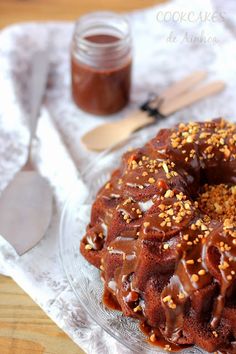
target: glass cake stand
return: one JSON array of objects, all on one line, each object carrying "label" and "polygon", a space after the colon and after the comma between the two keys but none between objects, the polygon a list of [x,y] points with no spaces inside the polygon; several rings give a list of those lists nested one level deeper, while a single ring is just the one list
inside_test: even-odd
[{"label": "glass cake stand", "polygon": [[[98,270],[87,262],[80,253],[79,247],[81,239],[85,233],[86,226],[89,223],[91,206],[99,189],[108,179],[112,170],[118,166],[120,158],[124,152],[131,148],[141,146],[152,137],[154,136],[157,130],[153,126],[135,134],[121,145],[103,153],[82,173],[82,180],[86,182],[86,186],[79,179],[65,206],[62,215],[60,229],[60,249],[61,257],[64,269],[69,282],[76,296],[78,301],[95,322],[113,337],[135,353],[152,354],[168,353],[160,348],[152,345],[147,342],[146,337],[138,328],[138,321],[130,318],[124,317],[121,312],[109,310],[102,303],[103,286]],[[183,350],[178,353],[199,354],[207,353],[195,347]]]}]

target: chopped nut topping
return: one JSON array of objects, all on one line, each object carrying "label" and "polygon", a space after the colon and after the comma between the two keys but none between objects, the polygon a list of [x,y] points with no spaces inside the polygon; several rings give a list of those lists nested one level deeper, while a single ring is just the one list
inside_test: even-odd
[{"label": "chopped nut topping", "polygon": [[218,267],[220,270],[224,270],[228,268],[229,266],[228,262],[224,261],[223,263],[218,266]]},{"label": "chopped nut topping", "polygon": [[185,297],[186,296],[182,293],[179,293],[178,296],[179,299],[184,299]]},{"label": "chopped nut topping", "polygon": [[153,333],[149,338],[151,342],[155,342],[156,338],[155,334]]},{"label": "chopped nut topping", "polygon": [[164,171],[167,173],[169,173],[169,170],[167,164],[164,162],[162,166],[163,166]]},{"label": "chopped nut topping", "polygon": [[194,282],[198,282],[199,278],[200,277],[196,274],[194,274],[191,276],[191,280]]},{"label": "chopped nut topping", "polygon": [[172,309],[176,309],[176,305],[173,301],[170,295],[168,295],[162,299],[164,303],[167,303],[168,307]]},{"label": "chopped nut topping", "polygon": [[167,351],[171,352],[172,350],[170,345],[168,344],[167,344],[164,346],[164,350]]},{"label": "chopped nut topping", "polygon": [[136,306],[133,310],[134,312],[138,312],[142,311],[142,307],[140,305]]},{"label": "chopped nut topping", "polygon": [[192,258],[191,260],[187,260],[186,263],[192,265],[194,264],[194,260]]},{"label": "chopped nut topping", "polygon": [[[225,232],[234,238],[236,238],[236,232],[235,228],[236,222],[236,195],[235,193],[236,189],[234,185],[232,187],[222,184],[218,185],[212,185],[214,186],[205,185],[203,193],[200,195],[198,200],[200,209],[202,210],[213,219],[222,221]],[[231,250],[231,244],[221,244],[220,248],[222,252]],[[232,244],[236,246],[236,241],[232,240]],[[214,200],[214,203],[211,201]]]},{"label": "chopped nut topping", "polygon": [[169,295],[165,297],[164,296],[163,301],[165,303],[171,301],[171,296]]},{"label": "chopped nut topping", "polygon": [[164,198],[170,198],[174,196],[174,192],[171,190],[167,190],[164,196],[166,197]]},{"label": "chopped nut topping", "polygon": [[148,182],[151,184],[155,183],[155,179],[151,177],[151,178],[148,179]]}]

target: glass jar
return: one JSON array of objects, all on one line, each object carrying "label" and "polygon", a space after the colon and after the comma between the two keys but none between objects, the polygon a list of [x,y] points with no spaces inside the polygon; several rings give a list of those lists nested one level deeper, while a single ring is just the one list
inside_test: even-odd
[{"label": "glass jar", "polygon": [[81,17],[76,24],[73,38],[71,56],[72,93],[75,103],[83,110],[96,115],[108,115],[119,111],[127,104],[129,100],[131,81],[131,37],[129,23],[121,16],[111,12],[94,12]]}]

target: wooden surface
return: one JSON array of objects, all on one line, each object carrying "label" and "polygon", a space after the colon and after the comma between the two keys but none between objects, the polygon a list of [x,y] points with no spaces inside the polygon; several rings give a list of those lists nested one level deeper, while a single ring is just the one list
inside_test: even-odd
[{"label": "wooden surface", "polygon": [[68,338],[68,336],[57,327],[31,299],[28,295],[9,278],[7,277],[0,276],[0,353],[3,354],[83,354],[84,352]]},{"label": "wooden surface", "polygon": [[162,0],[94,0],[0,0],[0,27],[17,22],[37,20],[43,21],[46,20],[72,20],[89,11],[105,10],[120,11],[130,11],[136,9],[154,5]]},{"label": "wooden surface", "polygon": [[[0,276],[0,354],[81,354],[85,353],[69,339],[44,313],[10,278]],[[74,20],[82,14],[91,11],[101,10],[128,11],[154,5],[162,0],[132,0],[128,1],[122,0],[0,0],[0,28],[17,22],[39,20],[39,21],[52,20]]]}]

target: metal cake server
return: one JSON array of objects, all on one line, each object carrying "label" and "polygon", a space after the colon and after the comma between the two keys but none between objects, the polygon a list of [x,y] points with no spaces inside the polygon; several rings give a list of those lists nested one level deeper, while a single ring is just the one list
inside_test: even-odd
[{"label": "metal cake server", "polygon": [[52,214],[52,191],[46,179],[41,176],[34,168],[31,158],[31,152],[32,142],[34,138],[40,109],[46,87],[49,67],[48,51],[38,51],[32,60],[32,70],[29,85],[30,107],[30,139],[28,157],[26,163],[14,178],[12,182],[5,189],[0,197],[0,235],[4,237],[15,249],[18,254],[22,255],[36,245],[42,238],[45,234],[50,222]]}]

